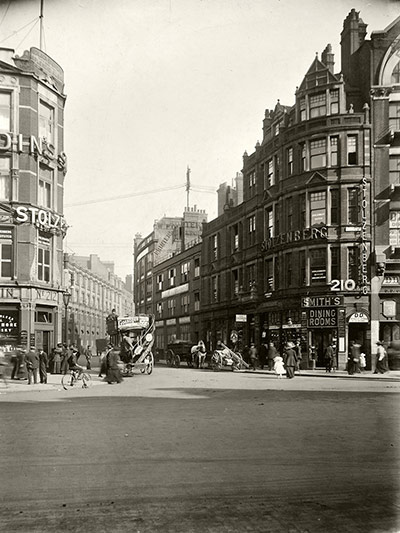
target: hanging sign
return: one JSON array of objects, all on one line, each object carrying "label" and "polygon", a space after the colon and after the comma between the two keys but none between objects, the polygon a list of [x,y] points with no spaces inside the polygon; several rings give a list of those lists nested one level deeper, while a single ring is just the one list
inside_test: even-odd
[{"label": "hanging sign", "polygon": [[367,314],[363,312],[354,312],[350,317],[348,321],[350,323],[369,323],[369,318]]}]

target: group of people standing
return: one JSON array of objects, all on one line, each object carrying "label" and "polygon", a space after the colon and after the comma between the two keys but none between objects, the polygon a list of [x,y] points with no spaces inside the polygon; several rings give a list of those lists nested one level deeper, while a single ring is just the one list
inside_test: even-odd
[{"label": "group of people standing", "polygon": [[302,357],[302,349],[300,339],[295,342],[289,341],[285,344],[281,354],[272,341],[267,344],[262,344],[260,347],[260,352],[258,355],[258,351],[253,342],[250,347],[249,353],[250,365],[253,370],[256,370],[258,363],[262,370],[268,364],[268,369],[275,372],[280,377],[286,372],[286,377],[290,379],[294,377],[296,371],[300,372]]},{"label": "group of people standing", "polygon": [[[23,345],[18,345],[14,353],[11,357],[11,362],[12,366],[11,375],[11,380],[27,380],[28,384],[47,383],[47,377],[48,373],[55,374],[64,374],[71,369],[83,370],[83,367],[78,364],[78,360],[81,354],[75,345],[68,346],[59,342],[49,355],[42,349],[35,349],[27,350]],[[92,354],[89,345],[84,352],[86,360],[86,368],[90,370]]]},{"label": "group of people standing", "polygon": [[[255,371],[258,365],[262,369],[267,365],[269,370],[274,372],[280,376],[286,373],[286,377],[293,378],[296,372],[300,372],[303,356],[301,342],[302,341],[298,340],[294,342],[289,341],[278,351],[273,342],[266,344],[261,344],[259,351],[253,342],[248,351],[249,366]],[[363,353],[361,343],[353,340],[350,344],[349,352],[346,369],[349,375],[360,373],[367,368],[367,358],[365,353]],[[323,362],[326,373],[335,372],[338,368],[337,345],[331,340],[323,351]],[[377,341],[377,354],[374,374],[383,373],[389,371],[387,353],[382,341]],[[309,359],[314,371],[316,367],[317,353],[315,346],[310,346],[309,352]]]},{"label": "group of people standing", "polygon": [[28,384],[37,384],[40,378],[40,383],[47,383],[47,372],[48,358],[47,353],[41,349],[37,350],[31,350],[27,351],[25,347],[18,345],[15,353],[11,357],[12,368],[11,375],[11,380],[28,380]]}]

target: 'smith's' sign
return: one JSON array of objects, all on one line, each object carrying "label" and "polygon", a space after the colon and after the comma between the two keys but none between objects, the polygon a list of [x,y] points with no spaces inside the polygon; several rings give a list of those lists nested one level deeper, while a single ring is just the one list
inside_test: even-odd
[{"label": "'smith's' sign", "polygon": [[323,227],[318,227],[308,228],[301,230],[296,230],[281,234],[275,237],[272,237],[263,241],[262,246],[262,250],[265,251],[269,250],[277,246],[294,242],[300,241],[320,239],[327,239],[328,229],[324,225]]}]

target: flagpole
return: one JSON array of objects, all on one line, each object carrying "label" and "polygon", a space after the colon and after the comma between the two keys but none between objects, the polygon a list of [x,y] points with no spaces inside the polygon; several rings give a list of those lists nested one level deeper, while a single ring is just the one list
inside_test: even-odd
[{"label": "flagpole", "polygon": [[43,14],[44,0],[41,0],[40,9],[40,17],[39,15],[40,23],[40,50],[44,49],[43,48]]}]

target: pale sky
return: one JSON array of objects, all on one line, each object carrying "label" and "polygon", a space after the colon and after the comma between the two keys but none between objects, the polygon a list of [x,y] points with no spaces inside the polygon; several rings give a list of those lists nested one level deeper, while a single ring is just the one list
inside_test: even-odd
[{"label": "pale sky", "polygon": [[[68,171],[65,183],[65,216],[70,226],[66,240],[66,251],[80,255],[98,254],[101,260],[114,261],[117,274],[123,278],[133,270],[132,246],[134,235],[138,232],[145,236],[152,231],[154,220],[164,216],[182,216],[186,201],[185,182],[187,165],[191,168],[192,190],[189,203],[206,210],[210,220],[216,217],[216,191],[220,183],[230,183],[242,166],[242,156],[245,150],[252,154],[257,140],[262,140],[262,122],[266,108],[273,109],[278,99],[285,105],[293,105],[295,91],[315,57],[331,42],[335,56],[335,72],[340,71],[340,36],[345,18],[353,7],[359,12],[369,32],[385,29],[400,13],[400,0],[48,0],[44,0],[44,50],[64,69],[67,100],[65,114],[65,148],[68,158]],[[39,22],[40,0],[0,0],[0,46],[13,48],[19,56],[32,46],[39,47]],[[115,200],[89,202],[149,191],[157,192]]]}]

